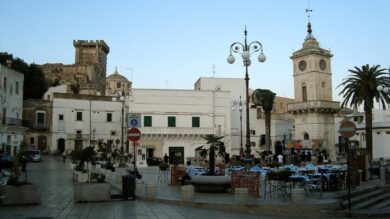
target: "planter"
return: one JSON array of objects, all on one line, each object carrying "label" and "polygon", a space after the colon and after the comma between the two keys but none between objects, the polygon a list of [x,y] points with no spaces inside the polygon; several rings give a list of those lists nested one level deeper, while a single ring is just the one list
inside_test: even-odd
[{"label": "planter", "polygon": [[106,183],[78,183],[74,185],[74,199],[76,202],[80,202],[91,201],[91,202],[98,201],[107,201],[111,199],[111,188],[110,184]]},{"label": "planter", "polygon": [[80,183],[85,183],[89,181],[89,173],[84,173],[80,172],[82,173],[78,173],[77,178],[77,182]]},{"label": "planter", "polygon": [[201,175],[197,176],[192,176],[191,183],[194,187],[196,191],[201,192],[227,192],[228,189],[230,189],[231,183],[231,177],[226,175]]},{"label": "planter", "polygon": [[41,194],[40,189],[38,185],[30,184],[27,185],[11,186],[8,185],[0,189],[0,196],[4,196],[4,197],[1,201],[1,205],[17,205],[36,204],[40,204],[41,202]]}]

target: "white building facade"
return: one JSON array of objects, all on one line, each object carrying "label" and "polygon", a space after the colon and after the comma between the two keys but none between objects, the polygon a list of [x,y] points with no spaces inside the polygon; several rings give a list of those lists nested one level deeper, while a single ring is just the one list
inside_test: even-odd
[{"label": "white building facade", "polygon": [[23,97],[24,75],[5,66],[0,64],[0,107],[1,109],[0,114],[2,119],[0,127],[0,137],[1,149],[4,153],[12,155],[16,155],[19,149],[19,147],[24,138],[25,128],[22,127],[23,101]]},{"label": "white building facade", "polygon": [[231,151],[231,125],[230,116],[231,107],[230,92],[201,90],[184,90],[162,89],[132,89],[134,101],[130,103],[129,109],[129,113],[139,113],[141,116],[141,124],[140,128],[142,135],[137,148],[137,154],[141,156],[141,160],[137,160],[137,165],[143,165],[146,157],[162,157],[166,154],[171,157],[177,156],[179,163],[184,163],[186,158],[195,158],[195,149],[206,144],[202,136],[212,134],[225,137],[221,140],[225,143],[227,153]]},{"label": "white building facade", "polygon": [[[76,149],[82,149],[91,145],[94,146],[104,143],[118,149],[122,148],[122,127],[121,122],[126,125],[126,114],[122,112],[123,102],[116,102],[112,101],[112,97],[108,96],[80,95],[72,94],[53,93],[53,109],[51,150],[60,152],[65,151],[70,151]],[[124,150],[128,150],[126,143],[126,131],[124,128],[123,133],[123,143]]]}]

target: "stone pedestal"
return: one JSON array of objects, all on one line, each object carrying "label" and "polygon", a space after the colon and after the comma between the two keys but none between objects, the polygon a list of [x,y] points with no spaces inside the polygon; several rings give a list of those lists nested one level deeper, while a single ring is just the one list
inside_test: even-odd
[{"label": "stone pedestal", "polygon": [[235,192],[234,197],[235,204],[242,205],[246,205],[248,200],[248,189],[246,188],[235,188]]},{"label": "stone pedestal", "polygon": [[293,190],[292,188],[291,194],[291,198],[292,202],[303,202],[305,199],[305,190],[302,188],[294,188]]},{"label": "stone pedestal", "polygon": [[183,201],[193,201],[194,197],[194,186],[190,185],[185,185],[187,186],[181,186],[181,196]]},{"label": "stone pedestal", "polygon": [[146,183],[145,186],[145,197],[148,198],[155,198],[157,193],[157,188],[156,184],[150,184]]},{"label": "stone pedestal", "polygon": [[13,186],[8,185],[0,188],[0,196],[4,196],[5,197],[1,200],[0,201],[0,205],[17,205],[36,204],[40,204],[41,202],[41,194],[40,189],[38,185],[30,184],[27,185]]},{"label": "stone pedestal", "polygon": [[110,184],[106,183],[78,183],[74,185],[74,199],[76,202],[91,201],[109,201],[111,198],[111,188]]}]

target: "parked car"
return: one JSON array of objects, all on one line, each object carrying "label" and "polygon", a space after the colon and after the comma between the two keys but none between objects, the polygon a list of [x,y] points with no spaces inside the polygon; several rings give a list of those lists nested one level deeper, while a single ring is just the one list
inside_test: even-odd
[{"label": "parked car", "polygon": [[0,155],[0,170],[5,169],[12,169],[13,165],[14,159],[12,156],[8,155]]},{"label": "parked car", "polygon": [[19,153],[23,156],[24,155],[26,157],[27,161],[32,162],[41,162],[42,160],[41,155],[41,151],[39,150],[24,150],[26,151],[22,151]]},{"label": "parked car", "polygon": [[148,156],[147,161],[148,166],[157,166],[161,163],[163,162],[162,158],[154,157],[149,157]]}]

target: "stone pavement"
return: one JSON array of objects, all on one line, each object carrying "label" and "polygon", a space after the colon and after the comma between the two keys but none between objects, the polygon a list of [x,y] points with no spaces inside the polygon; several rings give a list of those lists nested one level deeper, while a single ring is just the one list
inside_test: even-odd
[{"label": "stone pavement", "polygon": [[[309,218],[318,217],[343,217],[347,214],[330,211],[325,212],[320,209],[334,209],[341,203],[333,198],[341,194],[333,193],[323,193],[322,200],[318,193],[314,193],[304,203],[294,204],[289,199],[279,198],[250,198],[246,206],[235,205],[233,194],[227,193],[217,194],[195,193],[195,198],[193,202],[185,202],[181,201],[180,186],[168,186],[168,182],[158,183],[158,167],[140,168],[143,178],[137,181],[136,200],[132,201],[112,200],[108,202],[86,203],[74,203],[72,172],[69,167],[69,161],[64,164],[59,157],[44,157],[44,161],[40,163],[28,163],[28,180],[41,186],[42,196],[42,205],[14,206],[6,206],[0,207],[0,218],[178,218],[214,218],[219,217],[228,218],[292,218],[292,216],[299,218],[305,217]],[[152,199],[145,197],[144,187],[145,183],[155,183],[157,187],[157,197]],[[121,183],[115,178],[107,178],[117,191],[121,191]],[[369,182],[373,185],[364,184],[364,186],[373,186],[378,182]]]},{"label": "stone pavement", "polygon": [[218,210],[197,208],[184,205],[178,205],[170,203],[163,203],[152,201],[146,201],[139,199],[132,201],[113,200],[108,202],[86,203],[74,203],[72,172],[69,167],[69,160],[64,165],[60,157],[45,157],[42,163],[27,163],[28,181],[39,184],[42,192],[42,203],[38,205],[12,206],[0,206],[0,218],[14,219],[15,218],[39,218],[43,219],[50,218],[91,218],[95,219],[100,218],[104,219],[109,218],[121,219],[122,218],[153,218],[151,219],[160,218],[164,219],[173,218],[177,219],[186,218],[212,218],[223,217],[224,219],[243,218],[276,218],[286,218],[286,217],[267,215],[260,216],[248,213],[230,212]]}]

